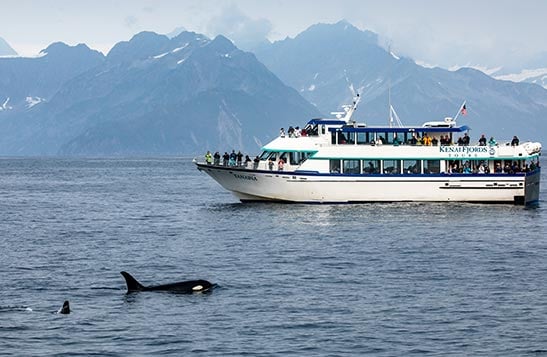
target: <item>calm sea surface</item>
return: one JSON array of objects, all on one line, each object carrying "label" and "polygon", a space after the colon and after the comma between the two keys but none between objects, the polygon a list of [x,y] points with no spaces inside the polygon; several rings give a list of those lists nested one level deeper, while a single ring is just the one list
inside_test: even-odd
[{"label": "calm sea surface", "polygon": [[[430,355],[547,356],[547,182],[543,173],[540,208],[530,209],[510,205],[436,204],[299,205],[269,204],[241,204],[206,175],[197,171],[189,159],[5,159],[0,159],[0,356],[66,356],[89,355],[112,356],[163,355],[250,356],[360,356],[368,353],[383,356]],[[127,295],[121,271],[126,270],[146,285],[202,278],[220,285],[211,294],[184,295],[156,292],[144,292]],[[65,300],[71,300],[72,314],[55,314]]]}]

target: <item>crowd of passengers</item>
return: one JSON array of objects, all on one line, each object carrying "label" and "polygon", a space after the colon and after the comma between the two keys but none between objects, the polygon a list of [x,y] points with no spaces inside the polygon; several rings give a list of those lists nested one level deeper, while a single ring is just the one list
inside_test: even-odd
[{"label": "crowd of passengers", "polygon": [[[217,150],[213,155],[209,150],[205,155],[205,160],[208,165],[239,167],[249,167],[252,162],[253,166],[256,170],[261,159],[257,156],[253,159],[252,159],[247,155],[242,154],[240,150],[236,153],[234,149],[229,155],[226,151],[222,156]],[[222,159],[222,164],[220,163]]]},{"label": "crowd of passengers", "polygon": [[[440,136],[438,140],[436,136],[431,136],[427,133],[424,133],[421,137],[416,133],[408,140],[407,144],[411,145],[434,146],[448,146],[453,145],[452,140],[449,135]],[[492,135],[488,141],[483,133],[477,142],[478,146],[497,146],[498,144]],[[455,143],[459,146],[469,146],[471,140],[467,132],[464,135],[459,137]],[[372,145],[383,145],[386,141],[383,136],[379,136],[377,140],[370,143]],[[340,131],[338,141],[340,144],[344,144],[348,143],[344,135]],[[519,140],[517,136],[513,136],[510,146],[519,146]],[[392,142],[395,146],[403,144],[403,142],[395,135]]]},{"label": "crowd of passengers", "polygon": [[[221,156],[218,151],[213,154],[209,151],[205,154],[205,160],[208,165],[224,166],[229,167],[241,167],[250,168],[252,163],[252,169],[257,169],[260,162],[259,156],[255,156],[254,160],[250,158],[249,155],[243,155],[239,150],[236,154],[235,150],[232,150],[232,153],[229,154],[226,152]],[[278,171],[283,171],[286,160],[282,155],[277,162],[277,167],[275,167]],[[269,158],[267,163],[269,170],[273,170],[275,165],[273,159]],[[222,164],[220,163],[222,158]]]},{"label": "crowd of passengers", "polygon": [[[431,136],[427,133],[425,133],[420,137],[418,133],[414,133],[411,139],[408,140],[407,144],[412,145],[435,146],[441,145],[442,146],[448,146],[453,145],[451,137],[448,135],[440,135],[439,138]],[[294,127],[290,126],[286,135],[284,128],[280,128],[280,137],[284,138],[288,135],[289,138],[297,138],[303,136],[307,136],[315,133],[308,133],[305,128],[301,129],[298,126]],[[478,146],[497,146],[498,144],[492,135],[488,141],[483,133],[478,141]],[[471,141],[470,137],[466,132],[454,142],[459,146],[469,146]],[[371,141],[370,145],[381,145],[387,142],[386,141],[383,136],[379,136],[376,141]],[[349,143],[346,139],[342,132],[339,132],[339,143],[344,144]],[[399,139],[395,133],[392,143],[394,145],[400,145],[404,143]],[[519,140],[517,136],[513,136],[510,146],[519,146]]]},{"label": "crowd of passengers", "polygon": [[[537,168],[539,168],[539,159],[536,163],[532,161],[529,164],[524,161],[520,163],[516,161],[510,162],[506,162],[503,168],[500,162],[496,162],[494,166],[494,173],[505,173],[509,174],[522,173],[532,172]],[[463,162],[460,166],[460,162],[454,160],[448,167],[448,173],[489,174],[490,172],[490,168],[486,162],[482,162],[478,165],[472,165],[468,162]]]}]

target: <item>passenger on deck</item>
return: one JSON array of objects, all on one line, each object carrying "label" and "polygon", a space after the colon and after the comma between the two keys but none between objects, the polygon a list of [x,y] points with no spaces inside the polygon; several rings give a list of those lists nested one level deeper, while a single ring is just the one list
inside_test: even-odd
[{"label": "passenger on deck", "polygon": [[223,156],[223,166],[228,166],[228,164],[230,156],[226,151]]},{"label": "passenger on deck", "polygon": [[426,133],[425,133],[422,140],[423,141],[423,145],[427,146],[431,146],[432,142],[432,140],[430,136]]},{"label": "passenger on deck", "polygon": [[214,159],[214,165],[220,165],[220,157],[221,157],[218,151],[216,151],[213,157]]},{"label": "passenger on deck", "polygon": [[434,136],[431,142],[433,146],[438,146],[439,142],[437,138],[435,137]]},{"label": "passenger on deck", "polygon": [[256,156],[253,161],[253,168],[256,170],[257,169],[260,162],[260,160],[259,156]]},{"label": "passenger on deck", "polygon": [[413,145],[417,145],[418,141],[418,140],[415,134],[414,134],[410,140],[410,144]]},{"label": "passenger on deck", "polygon": [[213,157],[211,153],[209,152],[211,151],[207,151],[207,153],[205,155],[205,160],[208,165],[211,165],[213,160]]},{"label": "passenger on deck", "polygon": [[242,166],[243,153],[242,155],[241,151],[238,151],[237,156],[236,154],[237,160],[237,166]]},{"label": "passenger on deck", "polygon": [[283,159],[284,158],[280,158],[278,162],[278,169],[279,171],[283,171],[285,162]]},{"label": "passenger on deck", "polygon": [[464,146],[468,146],[470,143],[470,138],[467,133],[465,133],[463,139],[462,138],[463,144]]},{"label": "passenger on deck", "polygon": [[487,141],[485,136],[486,135],[482,134],[478,142],[478,145],[481,146],[486,146]]},{"label": "passenger on deck", "polygon": [[496,173],[502,173],[503,171],[500,163],[498,162],[497,161],[494,171]]},{"label": "passenger on deck", "polygon": [[280,137],[284,138],[285,137],[285,133],[284,128],[281,128],[280,131]]},{"label": "passenger on deck", "polygon": [[517,136],[514,136],[511,142],[511,146],[518,146],[519,144],[519,140]]},{"label": "passenger on deck", "polygon": [[229,166],[236,166],[236,160],[237,156],[234,149],[233,151],[232,149],[232,152],[229,157]]},{"label": "passenger on deck", "polygon": [[495,137],[491,137],[488,143],[490,147],[491,146],[496,146],[497,144],[496,140],[493,138]]},{"label": "passenger on deck", "polygon": [[463,141],[462,137],[459,137],[457,141],[458,146],[462,146],[464,145],[464,141]]},{"label": "passenger on deck", "polygon": [[296,130],[291,126],[289,126],[288,130],[288,134],[289,138],[291,138],[295,137],[294,131]]},{"label": "passenger on deck", "polygon": [[268,163],[268,167],[270,171],[272,171],[274,166],[274,162],[273,162],[272,158],[269,158]]},{"label": "passenger on deck", "polygon": [[376,142],[376,145],[382,145],[384,141],[383,137],[381,136],[379,136]]},{"label": "passenger on deck", "polygon": [[245,167],[248,168],[250,167],[250,164],[252,161],[248,155],[246,155],[245,158]]},{"label": "passenger on deck", "polygon": [[295,129],[294,134],[296,138],[300,137],[301,136],[301,132],[298,125],[297,127],[296,125]]},{"label": "passenger on deck", "polygon": [[395,146],[399,146],[401,142],[400,141],[395,134],[393,140],[393,145]]}]

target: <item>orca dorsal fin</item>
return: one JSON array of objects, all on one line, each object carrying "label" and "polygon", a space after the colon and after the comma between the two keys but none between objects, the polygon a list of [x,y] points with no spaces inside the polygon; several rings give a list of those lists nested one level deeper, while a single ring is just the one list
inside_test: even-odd
[{"label": "orca dorsal fin", "polygon": [[135,291],[140,291],[145,290],[145,287],[141,284],[132,276],[128,273],[124,271],[123,270],[120,274],[124,277],[127,285],[128,293]]}]

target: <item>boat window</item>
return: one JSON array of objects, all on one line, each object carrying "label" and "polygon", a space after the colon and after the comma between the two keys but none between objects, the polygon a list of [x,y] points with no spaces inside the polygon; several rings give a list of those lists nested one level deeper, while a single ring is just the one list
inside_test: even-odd
[{"label": "boat window", "polygon": [[381,139],[383,144],[390,144],[391,142],[389,137],[389,133],[388,132],[384,132],[382,133],[378,133],[379,137],[379,139]]},{"label": "boat window", "polygon": [[300,152],[291,152],[289,155],[290,164],[293,165],[299,165],[301,157],[300,154]]},{"label": "boat window", "polygon": [[305,136],[317,136],[318,134],[318,124],[313,125],[308,123],[304,129],[306,135],[302,135]]},{"label": "boat window", "polygon": [[440,160],[425,160],[423,161],[424,167],[424,173],[429,174],[435,174],[440,173]]},{"label": "boat window", "polygon": [[403,163],[404,173],[409,174],[421,174],[421,160],[403,160]]},{"label": "boat window", "polygon": [[321,134],[324,135],[325,133],[325,125],[321,125]]},{"label": "boat window", "polygon": [[348,132],[349,133],[346,133],[347,138],[348,136],[348,144],[355,144],[356,138],[356,133],[354,132]]},{"label": "boat window", "polygon": [[331,144],[335,145],[337,143],[336,139],[337,135],[337,132],[331,132]]},{"label": "boat window", "polygon": [[345,135],[349,133],[339,132],[338,133],[338,144],[348,144],[348,139]]},{"label": "boat window", "polygon": [[336,159],[331,159],[330,162],[330,169],[329,167],[330,173],[340,173],[340,160]]},{"label": "boat window", "polygon": [[267,160],[271,160],[275,162],[277,162],[277,154],[279,153],[275,152],[269,152],[271,153],[267,156]]},{"label": "boat window", "polygon": [[299,165],[301,164],[311,156],[313,154],[310,152],[291,152],[290,154],[289,152],[290,164],[293,165]]},{"label": "boat window", "polygon": [[358,132],[357,135],[357,144],[369,144],[370,142],[369,138],[370,134],[371,133],[365,132]]},{"label": "boat window", "polygon": [[384,174],[400,174],[401,170],[400,171],[401,165],[401,161],[399,160],[384,160],[383,162],[383,166]]},{"label": "boat window", "polygon": [[270,154],[271,153],[267,151],[263,151],[260,156],[261,157],[259,157],[261,161],[266,161],[268,157]]},{"label": "boat window", "polygon": [[343,160],[343,173],[350,174],[360,174],[360,160]]},{"label": "boat window", "polygon": [[380,173],[380,160],[363,160],[363,173],[368,174],[376,174]]}]

